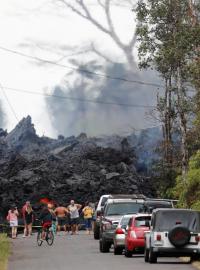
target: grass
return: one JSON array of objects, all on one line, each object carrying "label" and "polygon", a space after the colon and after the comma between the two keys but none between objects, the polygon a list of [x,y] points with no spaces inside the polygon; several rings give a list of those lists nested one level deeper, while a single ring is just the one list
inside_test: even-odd
[{"label": "grass", "polygon": [[198,261],[197,261],[193,263],[193,266],[198,269],[200,269],[200,262]]},{"label": "grass", "polygon": [[[193,267],[200,270],[200,261],[199,260],[197,261],[192,262]],[[188,257],[181,257],[182,261],[187,262],[191,261],[190,260],[190,258]]]},{"label": "grass", "polygon": [[0,270],[6,270],[7,268],[8,258],[10,251],[10,244],[8,239],[6,235],[7,234],[0,234]]}]

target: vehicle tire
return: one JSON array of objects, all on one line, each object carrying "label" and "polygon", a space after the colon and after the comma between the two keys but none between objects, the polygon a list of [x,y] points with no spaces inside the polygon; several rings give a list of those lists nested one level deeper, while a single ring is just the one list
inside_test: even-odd
[{"label": "vehicle tire", "polygon": [[118,247],[114,247],[114,255],[122,255],[123,249],[124,248]]},{"label": "vehicle tire", "polygon": [[125,254],[124,252],[125,257],[130,258],[132,257],[133,252],[128,250],[125,246]]},{"label": "vehicle tire", "polygon": [[37,236],[37,245],[40,246],[41,246],[43,242],[42,237],[42,233],[39,229]]},{"label": "vehicle tire", "polygon": [[100,227],[96,224],[98,223],[94,222],[94,232],[93,230],[94,234],[94,238],[95,240],[99,240],[100,236]]},{"label": "vehicle tire", "polygon": [[157,254],[154,252],[153,252],[152,248],[150,248],[149,253],[149,263],[157,263]]},{"label": "vehicle tire", "polygon": [[188,263],[193,263],[195,261],[199,261],[200,259],[200,255],[198,254],[199,255],[196,254],[194,255],[192,255],[190,259],[190,262]]},{"label": "vehicle tire", "polygon": [[104,239],[100,239],[99,244],[99,246],[100,252],[104,253],[108,253],[110,250],[110,244],[105,241]]},{"label": "vehicle tire", "polygon": [[168,236],[170,243],[176,247],[182,247],[189,243],[191,236],[190,232],[186,227],[178,226],[176,227],[175,227],[169,232]]},{"label": "vehicle tire", "polygon": [[144,260],[145,262],[149,262],[149,250],[145,248],[144,255]]},{"label": "vehicle tire", "polygon": [[48,231],[47,233],[46,240],[49,246],[53,245],[54,240],[54,236],[52,231]]}]

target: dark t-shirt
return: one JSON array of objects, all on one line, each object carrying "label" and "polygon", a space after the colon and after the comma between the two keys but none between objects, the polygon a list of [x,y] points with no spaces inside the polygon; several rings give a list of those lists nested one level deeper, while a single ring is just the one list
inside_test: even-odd
[{"label": "dark t-shirt", "polygon": [[34,214],[32,210],[29,214],[26,210],[24,214],[26,224],[28,224],[28,225],[32,223],[33,222]]},{"label": "dark t-shirt", "polygon": [[44,211],[43,209],[39,217],[39,218],[43,223],[48,222],[52,222],[53,218],[52,219],[52,215],[48,209],[45,209]]}]

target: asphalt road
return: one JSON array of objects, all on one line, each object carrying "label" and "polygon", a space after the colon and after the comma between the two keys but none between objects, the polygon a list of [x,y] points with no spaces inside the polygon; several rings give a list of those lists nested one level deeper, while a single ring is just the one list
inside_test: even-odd
[{"label": "asphalt road", "polygon": [[190,270],[194,269],[191,265],[182,262],[177,259],[173,258],[168,259],[164,258],[158,259],[158,264],[150,264],[144,263],[144,260],[142,256],[134,256],[131,258],[126,258],[122,255],[118,256],[113,255],[112,249],[109,254],[100,254],[98,246],[98,241],[93,240],[93,236],[88,236],[82,232],[78,235],[74,236],[61,234],[63,235],[56,237],[54,245],[50,247],[45,243],[40,247],[37,246],[36,241],[36,235],[34,235],[30,238],[23,239],[21,235],[17,240],[12,240],[12,253],[9,262],[8,270],[64,270],[68,269],[79,270],[132,270],[180,270]]}]

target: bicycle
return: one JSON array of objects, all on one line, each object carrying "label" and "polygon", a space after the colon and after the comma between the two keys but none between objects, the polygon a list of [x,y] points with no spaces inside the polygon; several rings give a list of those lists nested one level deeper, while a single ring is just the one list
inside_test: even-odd
[{"label": "bicycle", "polygon": [[54,242],[54,235],[52,231],[51,226],[45,229],[45,231],[46,234],[45,239],[42,239],[42,234],[43,230],[41,227],[38,231],[37,238],[37,242],[38,246],[41,246],[44,241],[46,240],[47,244],[50,246],[52,246]]}]

